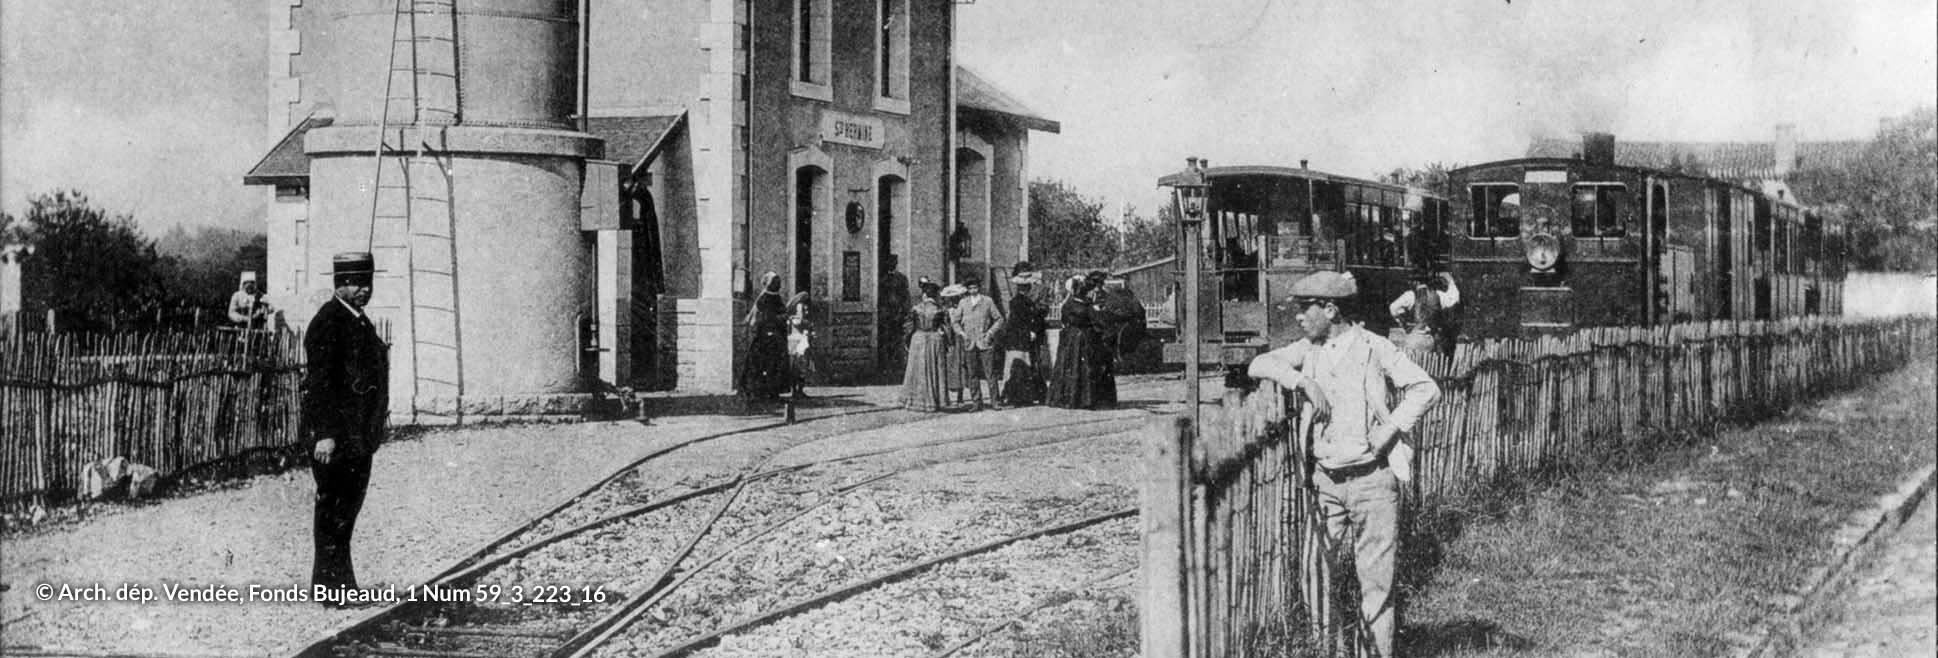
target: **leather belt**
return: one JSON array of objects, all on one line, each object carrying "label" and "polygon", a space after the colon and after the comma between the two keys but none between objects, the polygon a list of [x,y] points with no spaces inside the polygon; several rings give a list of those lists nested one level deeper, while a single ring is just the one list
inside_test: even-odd
[{"label": "leather belt", "polygon": [[1335,469],[1322,466],[1318,467],[1334,482],[1341,483],[1373,474],[1386,467],[1382,460],[1375,460],[1364,463]]}]

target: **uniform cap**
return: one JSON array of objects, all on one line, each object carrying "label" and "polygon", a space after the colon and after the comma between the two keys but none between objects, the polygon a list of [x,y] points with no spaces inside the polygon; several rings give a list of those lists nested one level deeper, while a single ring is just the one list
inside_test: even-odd
[{"label": "uniform cap", "polygon": [[1331,271],[1318,271],[1301,278],[1292,285],[1290,293],[1293,298],[1341,299],[1355,297],[1359,291],[1356,282],[1350,274]]},{"label": "uniform cap", "polygon": [[257,274],[253,271],[243,271],[240,275],[240,282],[244,283],[257,281]]}]

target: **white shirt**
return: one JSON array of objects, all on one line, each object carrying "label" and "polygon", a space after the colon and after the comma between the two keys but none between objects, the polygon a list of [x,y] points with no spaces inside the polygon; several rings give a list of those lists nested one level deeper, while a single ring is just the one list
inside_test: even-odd
[{"label": "white shirt", "polygon": [[[1389,306],[1389,313],[1394,316],[1401,316],[1412,310],[1417,301],[1413,289],[1408,289],[1393,301]],[[1460,299],[1459,289],[1450,276],[1444,279],[1448,284],[1447,290],[1438,292],[1442,309],[1451,309],[1459,303]]]}]

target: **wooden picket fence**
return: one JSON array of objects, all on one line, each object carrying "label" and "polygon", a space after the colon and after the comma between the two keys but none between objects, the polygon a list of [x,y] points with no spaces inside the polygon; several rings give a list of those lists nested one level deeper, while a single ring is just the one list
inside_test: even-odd
[{"label": "wooden picket fence", "polygon": [[[1443,395],[1406,439],[1417,451],[1415,477],[1405,494],[1414,519],[1427,518],[1432,508],[1488,487],[1502,477],[1550,468],[1584,464],[1628,451],[1654,450],[1660,437],[1706,428],[1719,421],[1753,418],[1855,383],[1933,350],[1938,323],[1929,318],[1863,319],[1811,318],[1772,322],[1704,323],[1652,329],[1594,329],[1555,339],[1493,341],[1462,346],[1453,359],[1416,354],[1437,381]],[[1336,568],[1309,478],[1305,410],[1269,381],[1248,394],[1232,391],[1198,429],[1182,418],[1149,434],[1145,447],[1142,655],[1147,658],[1301,655],[1365,656],[1352,611],[1358,586]]]},{"label": "wooden picket fence", "polygon": [[245,336],[235,331],[207,330],[189,333],[60,334],[16,333],[0,339],[0,511],[16,511],[66,500],[80,488],[81,469],[90,462],[117,456],[154,468],[164,476],[257,450],[288,447],[296,442],[303,360],[300,335],[258,332]]}]

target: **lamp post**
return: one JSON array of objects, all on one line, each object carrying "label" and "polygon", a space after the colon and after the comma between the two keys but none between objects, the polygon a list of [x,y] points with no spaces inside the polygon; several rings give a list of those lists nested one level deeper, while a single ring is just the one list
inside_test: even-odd
[{"label": "lamp post", "polygon": [[1195,429],[1199,417],[1201,323],[1199,302],[1201,270],[1200,228],[1204,218],[1208,185],[1204,172],[1205,160],[1189,156],[1186,169],[1173,177],[1172,189],[1175,213],[1183,234],[1184,308],[1178,319],[1184,330],[1185,354],[1186,413]]}]

